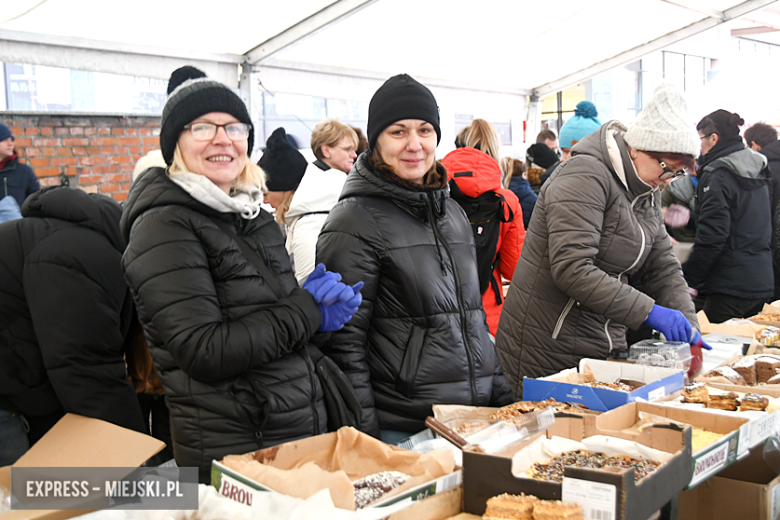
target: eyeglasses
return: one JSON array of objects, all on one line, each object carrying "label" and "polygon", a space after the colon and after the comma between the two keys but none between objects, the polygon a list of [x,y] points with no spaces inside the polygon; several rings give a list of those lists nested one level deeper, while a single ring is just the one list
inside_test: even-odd
[{"label": "eyeglasses", "polygon": [[663,170],[663,173],[659,176],[659,180],[664,181],[670,179],[674,180],[679,177],[684,176],[687,172],[686,167],[676,171],[671,170],[661,159],[656,159]]},{"label": "eyeglasses", "polygon": [[714,134],[711,133],[709,134],[704,136],[700,136],[700,139],[704,139],[708,138]]},{"label": "eyeglasses", "polygon": [[251,125],[243,123],[231,123],[224,125],[219,125],[203,122],[205,123],[196,123],[184,126],[185,129],[189,130],[193,138],[198,141],[210,141],[215,137],[218,128],[223,128],[228,138],[232,141],[243,141],[248,139],[249,132]]}]

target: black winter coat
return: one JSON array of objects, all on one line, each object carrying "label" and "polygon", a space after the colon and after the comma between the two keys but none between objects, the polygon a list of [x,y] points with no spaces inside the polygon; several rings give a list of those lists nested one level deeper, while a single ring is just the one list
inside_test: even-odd
[{"label": "black winter coat", "polygon": [[43,416],[58,417],[68,412],[100,419],[138,431],[145,431],[135,390],[127,380],[123,352],[124,339],[129,330],[132,317],[132,300],[121,270],[121,256],[126,244],[119,231],[120,206],[108,197],[68,188],[55,187],[39,191],[30,196],[22,210],[25,218],[0,224],[0,388],[0,409],[17,411],[29,416],[31,423]]},{"label": "black winter coat", "polygon": [[780,218],[778,208],[780,204],[780,139],[761,148],[759,152],[767,158],[768,162],[768,167],[772,175],[772,179],[771,192],[772,196],[771,207],[773,215],[773,239],[772,243],[773,259],[773,267],[775,291],[773,299],[780,299]]},{"label": "black winter coat", "polygon": [[25,164],[19,162],[18,158],[14,157],[7,162],[0,171],[0,198],[7,196],[13,196],[16,200],[20,208],[23,204],[28,196],[40,189],[39,182],[32,169]]},{"label": "black winter coat", "polygon": [[[248,221],[233,213],[221,213],[196,200],[168,177],[162,168],[149,169],[132,187],[122,219],[122,232],[129,238],[123,264],[164,390],[170,413],[175,459],[180,466],[200,466],[202,480],[208,480],[212,460],[322,433],[328,428],[321,388],[305,346],[320,325],[321,313],[310,293],[297,286],[279,227],[267,211]],[[270,283],[242,253],[237,243],[217,226],[217,222],[229,226],[266,260],[286,296],[277,298]]]},{"label": "black winter coat", "polygon": [[524,227],[527,231],[531,216],[538,198],[537,194],[532,191],[530,184],[527,180],[521,177],[513,177],[510,181],[508,188],[518,197],[522,209]]},{"label": "black winter coat", "polygon": [[[416,432],[421,430],[433,404],[506,405],[513,399],[489,336],[479,288],[473,234],[465,213],[459,205],[450,199],[448,187],[426,191],[414,191],[400,187],[368,168],[365,153],[358,159],[347,179],[339,202],[330,213],[318,240],[316,261],[341,274],[345,283],[364,282],[362,306],[343,329],[333,334],[325,352],[335,360],[347,375],[358,393],[364,409],[363,429],[375,436],[383,429]],[[439,174],[447,178],[444,168],[440,166]]]},{"label": "black winter coat", "polygon": [[686,281],[702,295],[721,294],[756,300],[772,297],[774,291],[771,246],[770,174],[763,156],[738,143],[718,151],[714,150],[704,156],[699,166],[697,191],[694,215],[696,220],[696,237],[692,251],[683,268]]}]

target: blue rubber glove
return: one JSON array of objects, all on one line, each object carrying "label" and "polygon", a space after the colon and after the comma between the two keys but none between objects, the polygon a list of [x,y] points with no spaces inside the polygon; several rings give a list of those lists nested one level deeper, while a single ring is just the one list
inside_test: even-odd
[{"label": "blue rubber glove", "polygon": [[690,323],[684,315],[680,311],[663,307],[655,304],[644,323],[652,328],[661,332],[668,341],[676,341],[690,343],[692,336],[692,328]]},{"label": "blue rubber glove", "polygon": [[334,295],[330,293],[335,292],[336,298],[338,295],[337,287],[340,284],[342,291],[345,285],[340,283],[341,275],[327,271],[324,264],[318,264],[315,268],[313,272],[309,275],[304,283],[302,288],[308,291],[318,304],[322,303],[323,299],[327,298],[332,301]]},{"label": "blue rubber glove", "polygon": [[701,335],[698,331],[694,330],[692,338],[690,342],[691,345],[698,345],[702,348],[708,350],[712,350],[712,347],[705,343],[704,343]]},{"label": "blue rubber glove", "polygon": [[359,282],[352,287],[339,283],[346,288],[340,291],[337,299],[330,304],[319,304],[322,317],[322,321],[318,330],[322,332],[330,332],[340,330],[351,318],[358,309],[362,301],[362,296],[360,292],[363,286],[363,282]]}]

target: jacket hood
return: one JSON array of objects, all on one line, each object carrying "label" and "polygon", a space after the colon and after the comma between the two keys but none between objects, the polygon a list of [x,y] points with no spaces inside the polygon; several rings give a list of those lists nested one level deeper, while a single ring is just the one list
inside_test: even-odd
[{"label": "jacket hood", "polygon": [[338,200],[347,177],[342,171],[335,169],[323,170],[314,163],[309,163],[301,181],[291,201],[290,206],[284,217],[289,221],[294,218],[307,213],[326,212],[331,210]]},{"label": "jacket hood", "polygon": [[449,180],[455,180],[463,194],[470,197],[476,197],[488,191],[498,191],[501,187],[501,171],[497,161],[482,151],[468,147],[462,147],[451,152],[440,161],[447,170]]},{"label": "jacket hood", "polygon": [[780,161],[780,140],[777,140],[761,148],[759,153],[763,155],[770,161]]},{"label": "jacket hood", "polygon": [[616,120],[612,120],[584,138],[572,147],[572,159],[579,155],[589,155],[604,163],[612,173],[626,189],[632,198],[645,194],[653,190],[651,186],[640,179],[630,158],[623,137],[627,129],[623,124]]},{"label": "jacket hood", "polygon": [[[421,191],[415,191],[403,188],[387,180],[380,174],[371,170],[367,162],[368,154],[364,153],[359,156],[347,178],[339,200],[343,200],[350,197],[366,196],[389,199],[401,209],[414,216],[428,222],[429,208],[437,218],[441,218],[445,213],[446,200],[449,199],[449,187],[440,188]],[[441,164],[437,162],[438,174],[446,177],[446,171]],[[429,200],[433,204],[429,207]]]},{"label": "jacket hood", "polygon": [[111,198],[100,194],[90,194],[78,189],[57,186],[45,188],[30,195],[25,202],[22,208],[23,217],[42,218],[54,218],[66,221],[91,229],[104,235],[117,251],[123,252],[126,247],[126,242],[120,231],[120,218],[122,214],[122,207]]},{"label": "jacket hood", "polygon": [[163,168],[156,167],[148,170],[132,185],[129,195],[124,207],[120,224],[121,231],[125,240],[129,239],[130,231],[134,222],[138,217],[151,208],[171,205],[175,205],[187,207],[212,218],[220,218],[221,213],[198,201],[170,179]]},{"label": "jacket hood", "polygon": [[771,173],[767,167],[767,158],[763,155],[748,148],[744,147],[733,152],[724,155],[715,160],[709,162],[702,168],[702,172],[710,172],[718,169],[723,168],[730,172],[735,178],[742,189],[757,189],[771,182]]}]

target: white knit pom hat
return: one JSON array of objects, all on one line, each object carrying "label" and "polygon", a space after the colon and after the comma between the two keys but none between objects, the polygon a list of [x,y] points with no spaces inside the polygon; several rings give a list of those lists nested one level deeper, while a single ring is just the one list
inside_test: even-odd
[{"label": "white knit pom hat", "polygon": [[695,129],[695,122],[690,118],[684,93],[672,83],[663,82],[655,89],[653,98],[649,102],[625,134],[624,139],[627,144],[636,150],[652,152],[676,153],[698,157],[701,149],[701,141]]}]

